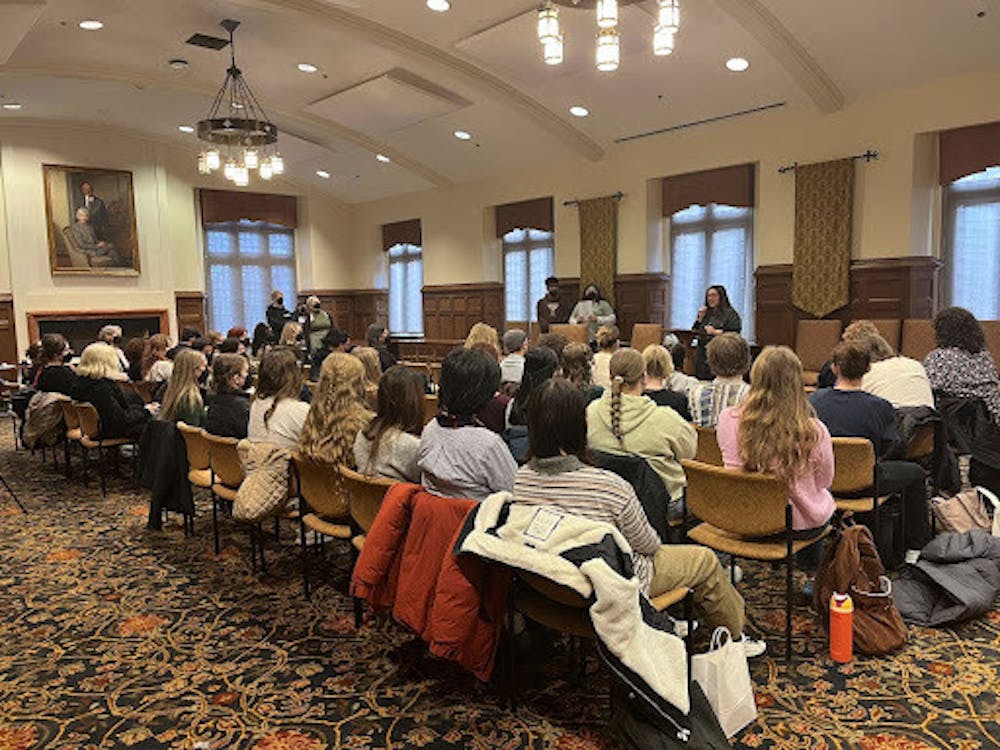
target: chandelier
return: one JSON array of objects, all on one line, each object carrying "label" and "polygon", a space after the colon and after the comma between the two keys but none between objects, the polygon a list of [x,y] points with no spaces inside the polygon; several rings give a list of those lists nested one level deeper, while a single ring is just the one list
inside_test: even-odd
[{"label": "chandelier", "polygon": [[[636,0],[576,0],[544,0],[538,12],[538,37],[543,49],[543,59],[546,64],[557,65],[563,63],[563,37],[559,20],[559,10],[555,3],[571,7],[595,7],[597,25],[596,66],[599,71],[615,71],[619,67],[621,56],[621,39],[618,31],[619,3],[627,4]],[[657,56],[669,55],[673,52],[680,21],[679,0],[657,0],[657,15],[653,30],[652,41],[653,53]]]},{"label": "chandelier", "polygon": [[220,24],[229,34],[231,66],[206,118],[197,123],[197,136],[211,146],[198,155],[198,169],[201,174],[209,174],[221,168],[226,179],[241,187],[248,186],[251,171],[255,169],[261,179],[268,180],[284,172],[284,162],[275,145],[278,137],[277,127],[269,120],[236,64],[233,34],[240,22],[226,19]]}]

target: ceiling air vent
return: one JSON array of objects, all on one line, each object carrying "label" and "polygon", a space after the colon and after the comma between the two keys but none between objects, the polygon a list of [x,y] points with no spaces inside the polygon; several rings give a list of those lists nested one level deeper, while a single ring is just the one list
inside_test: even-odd
[{"label": "ceiling air vent", "polygon": [[224,39],[199,33],[192,36],[185,41],[188,44],[218,51],[226,47],[229,43],[228,39]]}]

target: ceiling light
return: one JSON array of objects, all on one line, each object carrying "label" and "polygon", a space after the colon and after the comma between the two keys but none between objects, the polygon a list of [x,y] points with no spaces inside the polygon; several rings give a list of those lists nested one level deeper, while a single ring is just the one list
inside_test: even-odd
[{"label": "ceiling light", "polygon": [[179,58],[175,58],[168,61],[168,65],[175,70],[181,70],[187,68],[189,64],[187,60]]},{"label": "ceiling light", "polygon": [[323,170],[317,170],[316,175],[324,179],[330,179],[332,174],[327,171]]},{"label": "ceiling light", "polygon": [[563,61],[563,40],[561,35],[554,39],[550,39],[545,42],[543,46],[543,60],[548,65],[560,65]]},{"label": "ceiling light", "polygon": [[192,126],[186,125],[178,126],[178,130],[183,133],[189,134],[195,132],[195,128]]},{"label": "ceiling light", "polygon": [[597,21],[599,28],[604,29],[613,28],[617,26],[618,22],[618,4],[617,0],[598,0],[597,5]]},{"label": "ceiling light", "polygon": [[445,12],[449,10],[451,6],[449,0],[426,0],[426,6],[430,9],[437,12]]},{"label": "ceiling light", "polygon": [[737,57],[727,60],[726,65],[727,69],[734,72],[741,72],[746,71],[749,67],[749,63],[746,59]]},{"label": "ceiling light", "polygon": [[14,102],[6,102],[8,103],[3,103],[2,107],[7,110],[18,110],[22,109],[22,104]]},{"label": "ceiling light", "polygon": [[602,29],[598,36],[596,55],[596,63],[598,71],[607,72],[615,71],[619,67],[620,61],[620,38],[617,32],[613,27],[606,29]]},{"label": "ceiling light", "polygon": [[79,27],[84,30],[93,31],[99,30],[103,28],[104,24],[100,21],[96,20],[84,20],[79,23]]},{"label": "ceiling light", "polygon": [[537,28],[539,41],[544,44],[550,41],[560,39],[559,13],[558,9],[553,6],[551,0],[547,0],[541,7],[538,12],[538,17]]},{"label": "ceiling light", "polygon": [[319,69],[315,65],[308,63],[303,62],[297,65],[299,71],[306,73],[315,73]]},{"label": "ceiling light", "polygon": [[388,163],[392,160],[387,156],[381,153],[376,155],[376,159],[380,162],[384,163]]},{"label": "ceiling light", "polygon": [[472,137],[472,135],[466,131],[462,130],[457,130],[453,133],[455,137],[461,140],[470,140]]},{"label": "ceiling light", "polygon": [[569,110],[572,115],[576,117],[586,117],[589,115],[589,111],[586,107],[579,105],[574,105]]}]

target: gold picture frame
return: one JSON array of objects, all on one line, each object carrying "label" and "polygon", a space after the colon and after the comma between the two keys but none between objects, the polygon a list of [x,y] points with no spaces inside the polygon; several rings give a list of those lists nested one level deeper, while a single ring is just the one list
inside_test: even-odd
[{"label": "gold picture frame", "polygon": [[128,171],[89,167],[43,164],[43,176],[51,275],[94,275],[139,276],[140,258],[137,231],[132,173]]}]

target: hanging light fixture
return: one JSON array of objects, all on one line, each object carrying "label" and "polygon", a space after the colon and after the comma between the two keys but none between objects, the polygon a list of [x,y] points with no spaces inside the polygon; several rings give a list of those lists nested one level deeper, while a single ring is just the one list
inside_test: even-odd
[{"label": "hanging light fixture", "polygon": [[654,29],[653,46],[654,54],[658,56],[670,55],[674,50],[675,36],[679,28],[680,14],[678,0],[658,0],[659,7],[657,23]]},{"label": "hanging light fixture", "polygon": [[613,28],[617,26],[618,22],[618,0],[598,0],[597,5],[597,23],[599,28],[604,29]]},{"label": "hanging light fixture", "polygon": [[561,35],[555,38],[547,40],[543,46],[543,56],[544,62],[548,65],[557,65],[563,63],[563,39]]},{"label": "hanging light fixture", "polygon": [[538,12],[538,23],[537,28],[539,41],[544,45],[552,41],[561,39],[558,10],[553,4],[551,0],[547,0],[540,8]]},{"label": "hanging light fixture", "polygon": [[607,29],[602,29],[598,35],[596,54],[596,63],[598,71],[607,72],[616,71],[620,63],[620,38],[615,28],[609,28]]},{"label": "hanging light fixture", "polygon": [[236,64],[233,36],[239,25],[238,21],[227,19],[219,24],[228,32],[231,62],[222,85],[206,118],[197,123],[197,135],[212,146],[198,156],[198,168],[202,174],[214,172],[222,166],[222,148],[226,154],[223,176],[240,186],[248,186],[250,170],[257,170],[263,180],[284,172],[284,163],[275,147],[279,129],[269,120]]}]

